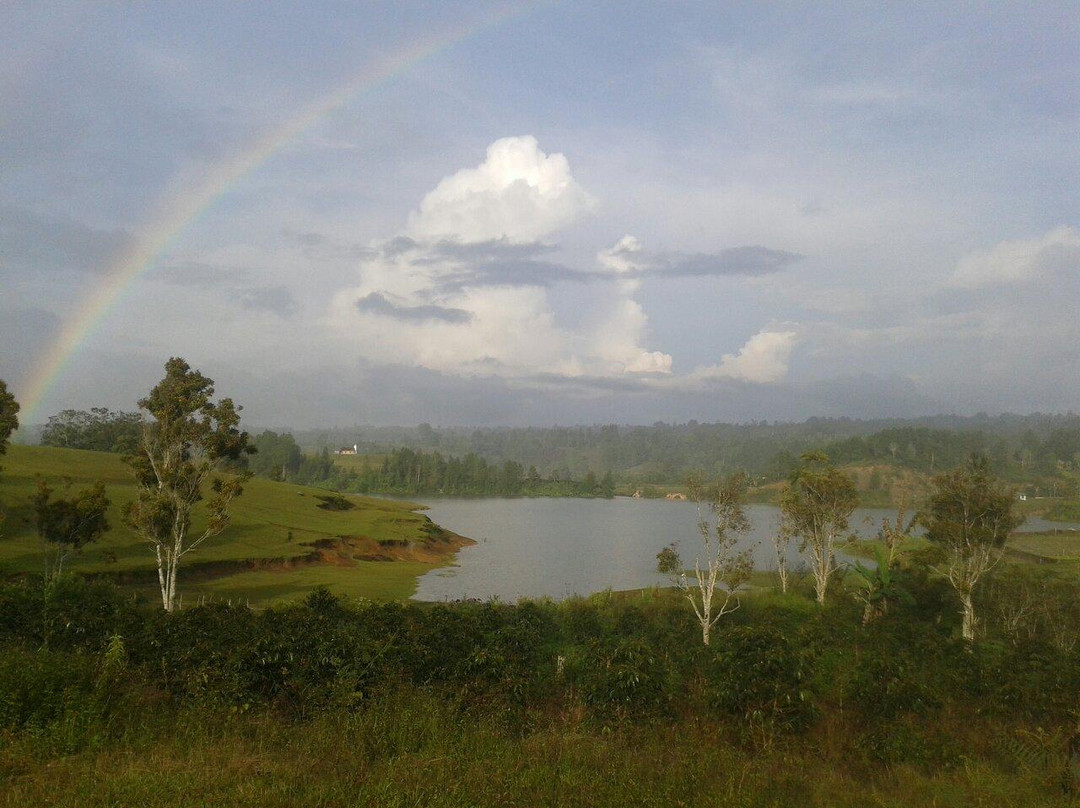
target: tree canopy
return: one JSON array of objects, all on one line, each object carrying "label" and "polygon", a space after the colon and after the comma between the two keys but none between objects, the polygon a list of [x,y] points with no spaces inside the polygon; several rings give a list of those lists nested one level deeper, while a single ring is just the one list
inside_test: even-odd
[{"label": "tree canopy", "polygon": [[[150,416],[137,453],[128,459],[140,487],[137,499],[126,506],[123,519],[150,544],[157,558],[160,590],[165,611],[173,611],[177,601],[177,573],[182,558],[208,539],[221,533],[229,525],[228,506],[232,499],[242,493],[243,476],[212,476],[223,463],[237,460],[255,450],[248,445],[249,435],[239,429],[240,410],[229,397],[213,403],[214,383],[182,359],[173,357],[165,364],[166,375],[138,405]],[[203,498],[206,485],[213,493],[207,503],[207,522],[201,533],[191,533],[192,510]]]},{"label": "tree canopy", "polygon": [[142,425],[142,416],[137,412],[115,412],[99,407],[88,410],[66,409],[51,417],[41,433],[40,441],[42,445],[48,446],[130,454],[134,453],[138,446]]},{"label": "tree canopy", "polygon": [[5,454],[10,436],[18,427],[19,423],[17,415],[20,407],[13,394],[8,391],[6,383],[0,378],[0,455]]}]

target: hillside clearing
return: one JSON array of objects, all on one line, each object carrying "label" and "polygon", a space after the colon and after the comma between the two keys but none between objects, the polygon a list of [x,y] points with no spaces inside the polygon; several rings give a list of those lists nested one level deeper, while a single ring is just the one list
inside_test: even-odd
[{"label": "hillside clearing", "polygon": [[[322,508],[327,491],[253,477],[231,507],[232,523],[224,534],[200,547],[181,571],[182,589],[189,598],[207,594],[220,599],[245,599],[255,606],[299,597],[321,583],[341,594],[376,599],[408,598],[419,575],[450,560],[455,550],[468,541],[442,530],[419,512],[417,504],[348,495],[355,508],[340,510]],[[119,454],[39,447],[11,446],[0,471],[0,500],[7,515],[0,540],[0,573],[36,573],[42,569],[42,557],[29,500],[39,474],[63,496],[65,486],[77,490],[99,479],[104,482],[111,502],[108,514],[110,529],[104,538],[74,559],[73,571],[112,576],[139,586],[153,587],[154,559],[148,547],[121,521],[121,508],[135,497],[135,482]]]}]

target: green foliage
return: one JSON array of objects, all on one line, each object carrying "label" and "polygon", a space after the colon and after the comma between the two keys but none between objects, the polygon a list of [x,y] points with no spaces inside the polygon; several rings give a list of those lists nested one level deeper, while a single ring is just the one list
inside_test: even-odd
[{"label": "green foliage", "polygon": [[877,625],[859,644],[858,655],[843,686],[845,700],[859,711],[867,724],[892,726],[901,715],[931,716],[942,706],[944,693],[948,693],[948,684],[942,671],[957,668],[949,656],[950,648],[947,642],[929,632],[899,627],[886,630]]},{"label": "green foliage", "polygon": [[[348,495],[355,508],[347,511],[327,511],[317,507],[326,491],[254,478],[243,483],[244,494],[229,505],[230,527],[219,539],[206,542],[189,558],[192,573],[182,585],[184,606],[209,598],[242,599],[260,607],[301,597],[319,584],[329,585],[336,593],[376,599],[406,598],[415,591],[417,578],[451,558],[456,545],[430,533],[432,523],[410,503]],[[65,571],[114,577],[131,590],[145,591],[157,575],[154,552],[122,519],[122,508],[139,493],[130,469],[117,454],[20,445],[12,445],[6,458],[8,473],[0,475],[0,499],[9,513],[0,547],[0,571],[40,575],[42,559],[31,500],[36,491],[35,477],[39,475],[59,492],[69,483],[76,492],[102,479],[111,504],[106,514],[111,530],[65,563]],[[358,559],[345,566],[303,563],[318,546],[338,546],[343,554],[353,552],[339,543],[342,536],[364,536],[378,543],[407,543],[434,551],[431,560],[383,562]],[[207,524],[208,504],[205,499],[192,510],[192,525],[197,533]],[[200,566],[213,574],[198,574]],[[358,547],[356,556],[370,550]]]},{"label": "green foliage", "polygon": [[[140,487],[137,498],[124,507],[124,522],[155,548],[163,608],[172,612],[177,602],[177,573],[182,558],[208,539],[221,533],[229,524],[228,505],[241,494],[244,477],[212,477],[216,464],[236,460],[255,450],[248,445],[249,435],[239,429],[239,410],[228,397],[213,404],[214,382],[191,368],[183,359],[171,358],[165,365],[166,375],[139,404],[151,418],[144,429],[138,453],[128,459]],[[207,502],[208,520],[201,534],[190,535],[194,506],[203,499],[207,484],[214,495]]]},{"label": "green foliage", "polygon": [[80,712],[93,699],[94,685],[94,659],[86,654],[75,654],[50,651],[30,651],[18,649],[7,649],[0,657],[0,729],[12,730],[31,729],[40,732]]},{"label": "green foliage", "polygon": [[[215,603],[170,614],[141,605],[104,584],[61,580],[49,649],[40,649],[46,604],[40,582],[0,585],[0,736],[4,743],[1,804],[184,804],[401,804],[406,798],[426,804],[691,804],[706,788],[725,804],[773,805],[968,804],[1068,805],[1060,790],[1061,747],[1075,729],[1080,656],[1051,644],[990,642],[970,650],[922,610],[927,598],[916,575],[910,577],[918,607],[900,606],[862,628],[849,602],[822,610],[750,595],[735,624],[717,633],[713,651],[694,643],[673,593],[630,598],[616,594],[564,602],[393,604],[353,603],[317,589],[303,603],[261,611]],[[1034,751],[998,742],[1023,738]]]},{"label": "green foliage", "polygon": [[780,632],[770,627],[745,625],[732,628],[718,638],[719,649],[709,669],[707,691],[710,704],[722,714],[731,715],[739,719],[755,741],[768,746],[777,733],[797,731],[807,728],[815,713],[813,693],[809,683],[809,667],[806,649],[798,648]]},{"label": "green foliage", "polygon": [[830,581],[836,569],[835,548],[848,528],[848,520],[858,503],[858,496],[853,482],[849,477],[828,463],[828,459],[822,452],[803,455],[800,465],[781,494],[778,502],[782,515],[781,532],[798,539],[800,551],[808,553],[818,602],[824,604]]},{"label": "green foliage", "polygon": [[296,478],[304,458],[300,448],[291,434],[286,433],[280,434],[270,431],[264,431],[255,438],[253,444],[256,453],[248,460],[248,466],[254,474],[276,480],[283,481]]},{"label": "green foliage", "polygon": [[31,500],[35,511],[38,534],[45,546],[46,564],[46,576],[51,579],[59,577],[63,572],[63,564],[68,555],[81,551],[87,544],[97,541],[109,528],[106,513],[110,503],[105,491],[104,483],[98,481],[92,486],[69,497],[53,498],[54,491],[40,477],[37,481],[37,491]]},{"label": "green foliage", "polygon": [[911,604],[915,600],[901,582],[902,571],[890,561],[890,557],[881,547],[874,545],[873,550],[875,564],[874,568],[868,568],[860,562],[856,561],[852,568],[856,575],[857,582],[856,597],[864,606],[864,623],[868,623],[884,614],[888,609],[889,604],[898,600]]},{"label": "green foliage", "polygon": [[473,452],[462,457],[446,456],[437,451],[429,453],[408,448],[393,448],[380,457],[350,457],[350,467],[346,468],[334,464],[326,450],[321,455],[305,457],[296,476],[298,480],[346,491],[411,495],[424,493],[459,496],[545,496],[614,497],[615,478],[609,471],[600,479],[590,470],[580,482],[567,475],[554,474],[542,478],[533,466],[527,473],[520,463],[508,460],[500,464],[489,462]]},{"label": "green foliage", "polygon": [[12,433],[18,428],[19,422],[17,417],[20,407],[13,394],[8,391],[6,383],[0,378],[0,455],[6,454],[8,441]]},{"label": "green foliage", "polygon": [[582,652],[573,657],[566,676],[579,690],[585,702],[601,716],[622,718],[657,714],[668,708],[677,692],[675,685],[677,680],[669,657],[661,650],[639,637],[593,640]]},{"label": "green foliage", "polygon": [[[690,581],[675,542],[657,553],[657,571],[667,575],[688,600],[701,627],[703,644],[709,645],[711,629],[721,617],[740,608],[738,590],[750,577],[753,570],[752,547],[736,552],[740,536],[749,531],[751,525],[745,511],[744,500],[747,481],[745,475],[737,473],[715,482],[692,475],[687,484],[691,497],[699,503],[698,530],[701,541],[699,552],[694,562],[694,582]],[[712,517],[711,523],[699,508],[702,500],[706,502]],[[718,602],[714,608],[714,597]]]},{"label": "green foliage", "polygon": [[106,408],[92,408],[88,411],[68,409],[50,417],[40,436],[40,443],[44,446],[131,454],[136,451],[140,441],[143,422],[142,416],[137,412],[113,412]]},{"label": "green foliage", "polygon": [[960,555],[969,555],[983,548],[1002,548],[1012,532],[1023,521],[1014,508],[1014,493],[991,476],[988,462],[982,456],[973,456],[964,466],[934,479],[935,489],[926,508],[918,515],[918,521],[926,530],[926,539]]}]

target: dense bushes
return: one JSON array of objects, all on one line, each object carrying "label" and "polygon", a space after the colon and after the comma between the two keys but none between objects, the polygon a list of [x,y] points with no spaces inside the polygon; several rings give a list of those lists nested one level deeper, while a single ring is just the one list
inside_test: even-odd
[{"label": "dense bushes", "polygon": [[754,597],[716,634],[712,647],[703,647],[679,602],[664,592],[632,598],[605,595],[557,603],[349,604],[320,589],[299,604],[260,612],[214,603],[167,615],[106,583],[66,579],[46,590],[39,583],[0,584],[0,731],[25,732],[67,725],[65,747],[88,742],[125,692],[166,704],[233,714],[263,710],[298,718],[363,711],[399,692],[421,689],[467,712],[478,710],[517,722],[529,714],[577,714],[595,722],[708,720],[732,725],[747,742],[767,746],[841,716],[869,760],[937,765],[956,760],[955,739],[936,727],[947,712],[981,720],[1065,727],[1076,720],[1080,688],[1080,654],[1076,645],[1053,643],[1053,636],[1021,643],[1004,636],[969,648],[953,640],[952,624],[920,618],[917,608],[897,609],[864,627],[854,603],[807,612],[784,598]]},{"label": "dense bushes", "polygon": [[711,705],[723,713],[739,718],[755,736],[767,743],[777,732],[801,730],[808,725],[814,715],[814,697],[810,675],[809,649],[799,647],[775,629],[767,626],[739,626],[721,636],[715,660],[709,670],[708,696]]}]

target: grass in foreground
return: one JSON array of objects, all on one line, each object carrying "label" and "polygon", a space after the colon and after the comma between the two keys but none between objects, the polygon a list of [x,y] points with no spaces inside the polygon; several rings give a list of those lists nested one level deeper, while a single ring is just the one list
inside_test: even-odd
[{"label": "grass in foreground", "polygon": [[647,725],[598,725],[567,714],[531,717],[529,724],[509,722],[497,715],[457,711],[448,701],[417,691],[406,691],[374,702],[360,712],[296,723],[273,716],[224,717],[194,712],[133,729],[123,741],[71,756],[42,760],[28,744],[0,753],[0,807],[47,806],[178,808],[213,805],[261,808],[308,806],[583,806],[837,806],[1056,806],[1076,805],[1053,783],[1055,773],[1041,767],[1017,768],[1006,759],[975,757],[955,767],[869,766],[851,751],[840,727],[825,726],[811,736],[782,740],[764,750],[741,745],[724,724],[709,720]]}]

